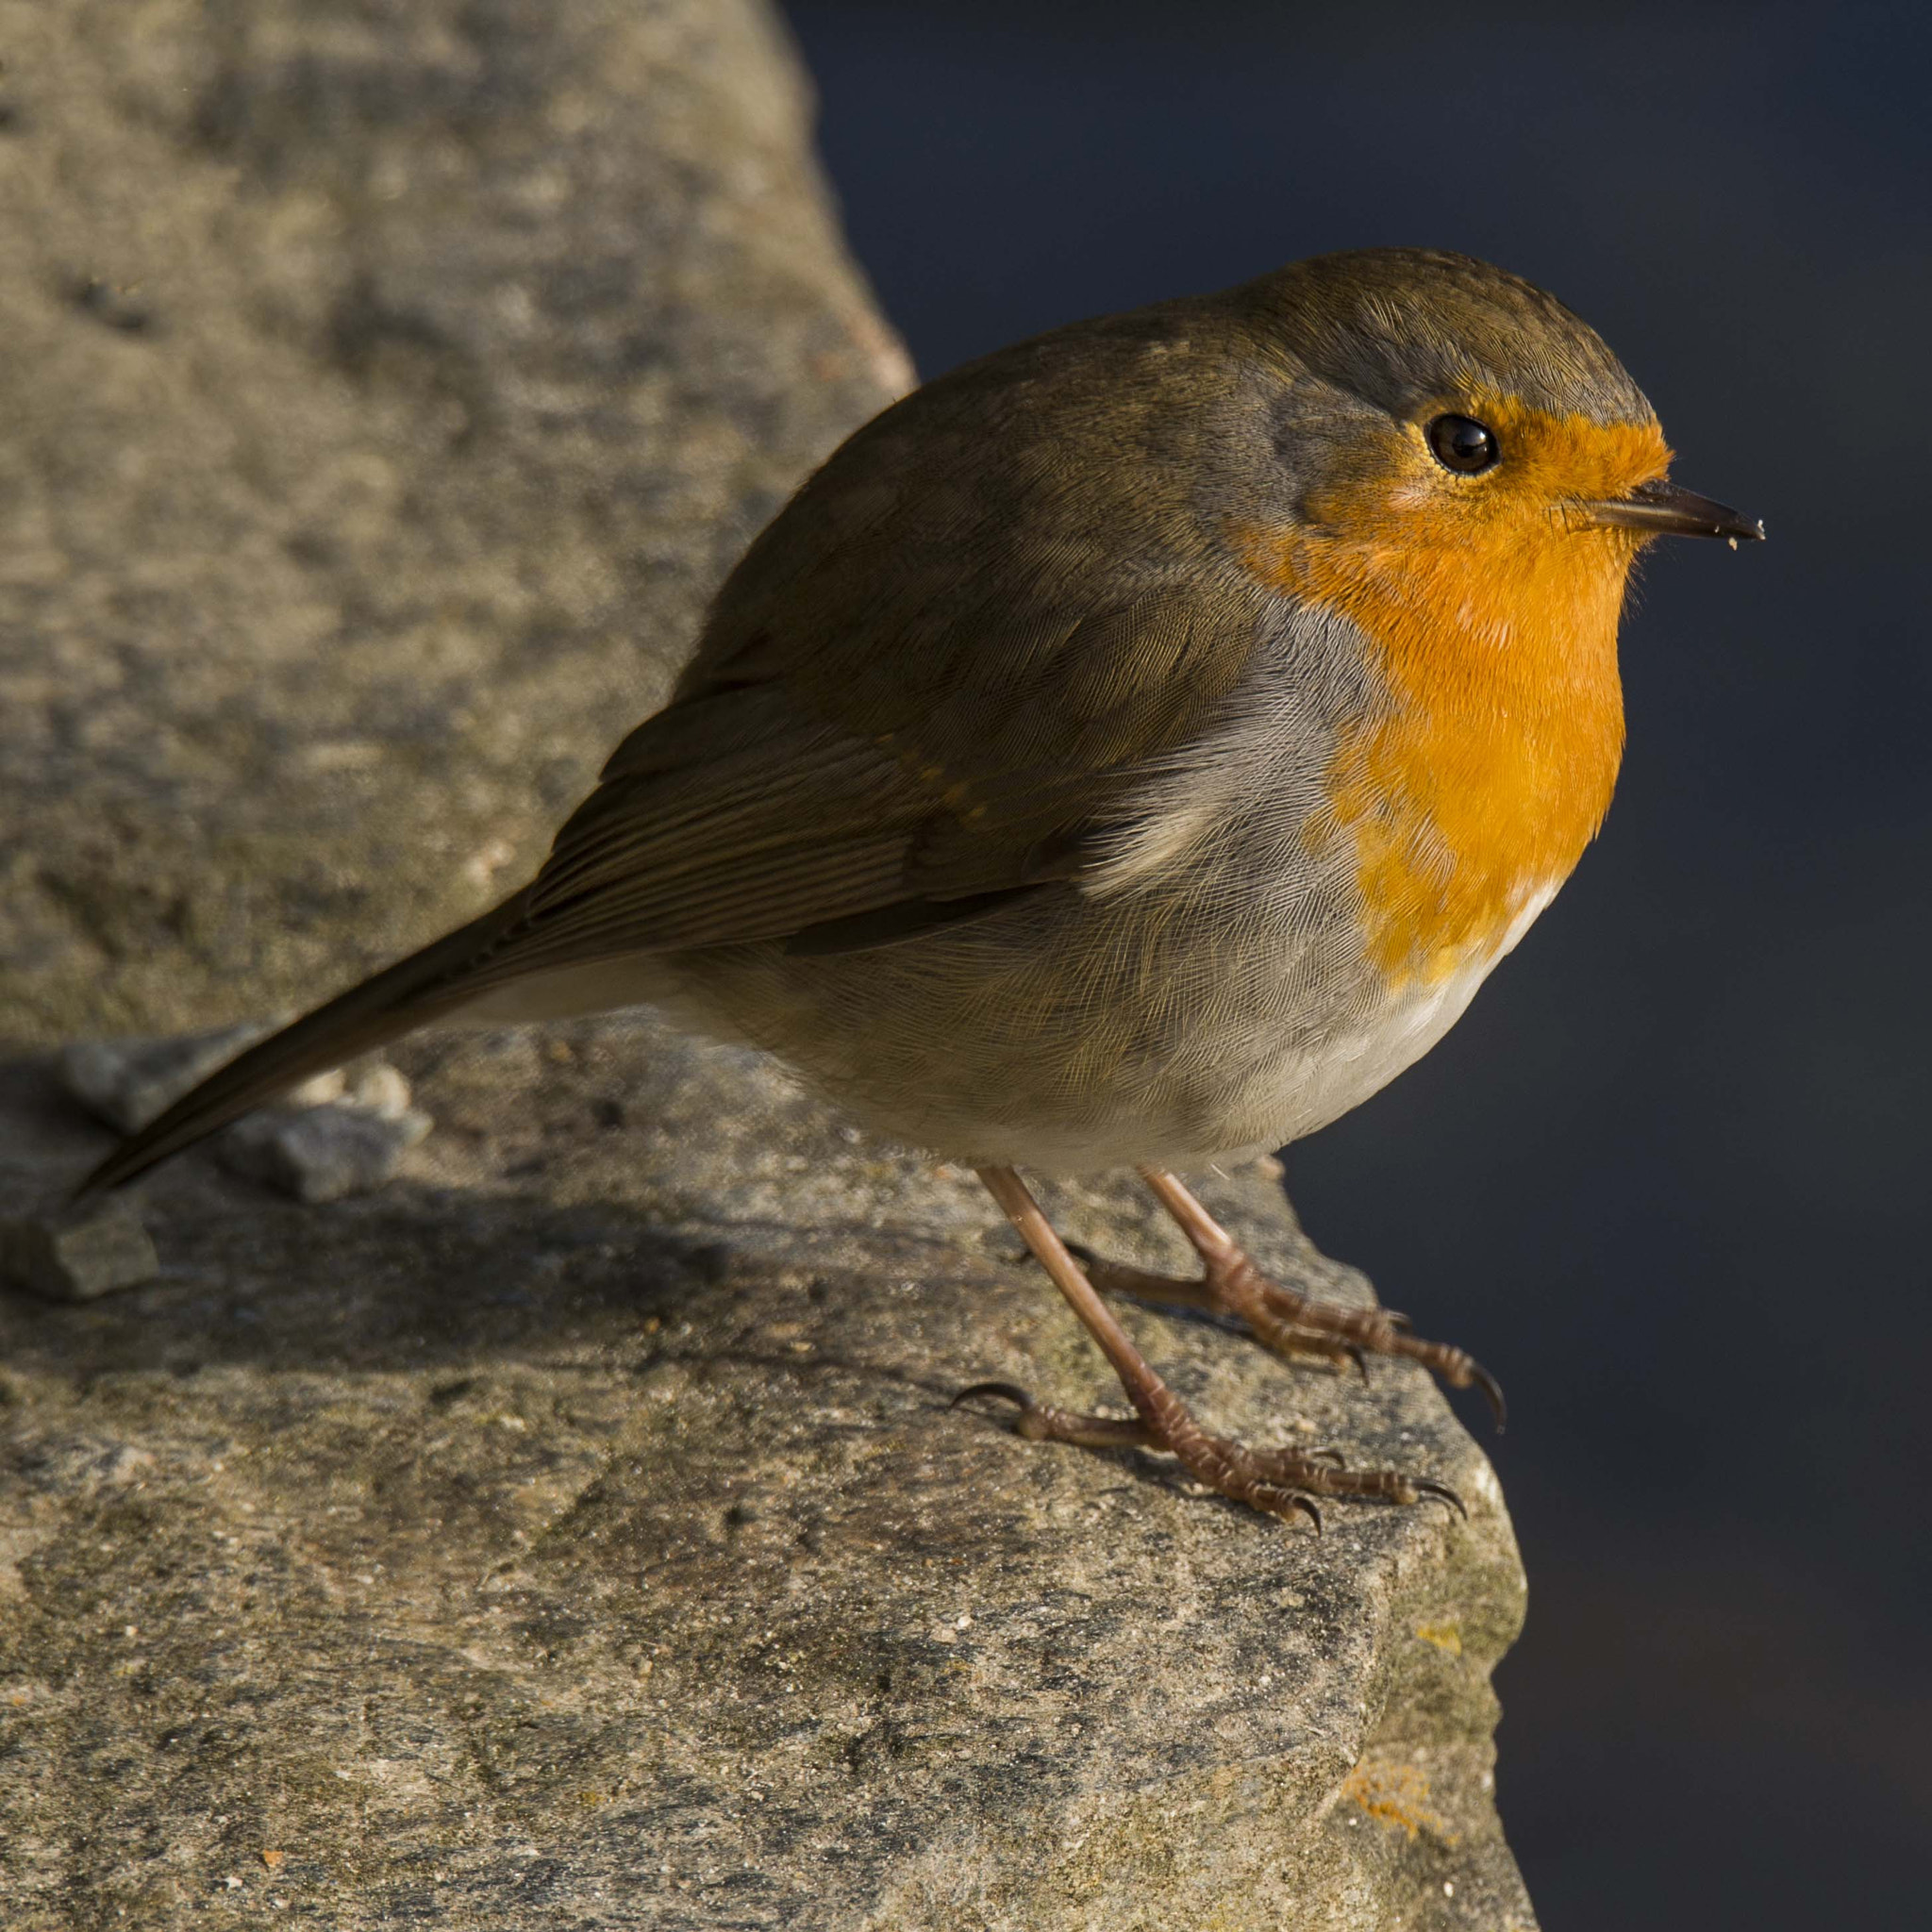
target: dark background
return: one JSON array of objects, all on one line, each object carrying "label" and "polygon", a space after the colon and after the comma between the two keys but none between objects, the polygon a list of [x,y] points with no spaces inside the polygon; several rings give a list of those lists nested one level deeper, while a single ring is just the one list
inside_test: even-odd
[{"label": "dark background", "polygon": [[1924,600],[1932,319],[1932,11],[1913,7],[1525,7],[1069,6],[792,0],[789,11],[824,94],[823,142],[858,251],[924,374],[1066,319],[1233,282],[1308,253],[1374,243],[1430,243],[1483,255],[1554,289],[1603,332],[1653,396],[1688,482],[1768,521],[1761,551],[1680,544],[1654,553],[1624,636],[1631,747],[1607,834],[1448,1041],[1377,1100],[1289,1155],[1291,1188],[1316,1239],[1371,1271],[1386,1298],[1494,1367],[1512,1396],[1512,1428],[1495,1447],[1532,1579],[1529,1630],[1500,1674],[1503,1815],[1551,1932],[1631,1927],[1924,1926],[1932,1826],[1927,1255],[1932,819]]}]

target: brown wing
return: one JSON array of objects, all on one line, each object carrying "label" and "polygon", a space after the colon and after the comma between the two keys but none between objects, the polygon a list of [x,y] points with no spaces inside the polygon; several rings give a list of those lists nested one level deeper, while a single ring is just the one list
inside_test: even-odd
[{"label": "brown wing", "polygon": [[1221,566],[1187,492],[1188,453],[1162,444],[1185,410],[1138,374],[1141,343],[1050,340],[928,386],[851,439],[758,541],[720,594],[705,636],[669,707],[636,729],[607,763],[600,787],[565,826],[491,976],[613,953],[815,934],[824,946],[887,942],[1077,872],[1132,805],[1139,780],[1199,731],[1253,656],[1261,619],[1258,592]]},{"label": "brown wing", "polygon": [[[1121,669],[1154,656],[1186,673],[1186,615],[1178,598],[1149,598],[1070,625],[1050,670],[1020,704],[983,698],[991,755],[960,756],[958,727],[941,735],[913,719],[866,739],[801,709],[791,679],[712,689],[675,702],[634,733],[609,763],[599,788],[563,828],[526,898],[525,916],[481,970],[487,981],[602,957],[795,936],[824,927],[815,949],[896,942],[939,923],[991,910],[1004,895],[1074,877],[1106,825],[1119,817],[1135,774],[1179,738],[1207,693],[1183,677],[1160,689]],[[943,735],[950,760],[933,754]]]}]

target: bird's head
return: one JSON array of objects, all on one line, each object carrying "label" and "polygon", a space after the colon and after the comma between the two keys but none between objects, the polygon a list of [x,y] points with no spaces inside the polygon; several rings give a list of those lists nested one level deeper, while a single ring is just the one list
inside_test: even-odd
[{"label": "bird's head", "polygon": [[1599,336],[1551,296],[1514,276],[1457,255],[1384,249],[1312,259],[1229,292],[1241,343],[1231,361],[1249,502],[1203,506],[1241,570],[1297,608],[1347,622],[1368,647],[1357,713],[1342,724],[1309,836],[1352,841],[1372,954],[1392,976],[1437,980],[1509,944],[1574,863],[1609,804],[1624,736],[1616,637],[1630,568],[1644,543],[1662,534],[1757,540],[1762,527],[1667,480],[1672,457],[1650,404]]},{"label": "bird's head", "polygon": [[1517,277],[1460,255],[1389,248],[1312,258],[1231,292],[1247,328],[1256,380],[1267,394],[1275,485],[1269,512],[1230,518],[1241,553],[1254,574],[1304,600],[1339,609],[1394,648],[1516,652],[1549,673],[1572,658],[1611,650],[1629,566],[1644,543],[1662,534],[1756,541],[1762,525],[1667,480],[1672,455],[1649,402],[1598,335],[1553,297]]}]

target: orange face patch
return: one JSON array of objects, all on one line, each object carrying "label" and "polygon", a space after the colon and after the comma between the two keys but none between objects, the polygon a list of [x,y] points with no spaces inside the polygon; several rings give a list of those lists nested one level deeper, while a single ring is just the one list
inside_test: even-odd
[{"label": "orange face patch", "polygon": [[1615,638],[1628,574],[1641,541],[1631,531],[1585,527],[1567,505],[1619,497],[1665,472],[1671,456],[1655,424],[1603,426],[1579,417],[1555,417],[1503,397],[1443,404],[1474,416],[1495,431],[1503,458],[1489,473],[1457,476],[1434,461],[1417,427],[1397,431],[1374,461],[1312,493],[1302,524],[1285,530],[1247,527],[1236,533],[1247,569],[1271,587],[1349,618],[1374,648],[1391,703],[1342,733],[1325,778],[1325,808],[1307,830],[1311,841],[1352,836],[1373,959],[1394,981],[1438,982],[1506,942],[1520,916],[1565,878],[1605,816],[1624,743]]}]

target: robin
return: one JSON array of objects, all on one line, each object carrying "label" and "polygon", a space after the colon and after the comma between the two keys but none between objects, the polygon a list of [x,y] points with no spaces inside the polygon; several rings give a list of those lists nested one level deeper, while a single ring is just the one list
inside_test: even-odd
[{"label": "robin", "polygon": [[[1488,264],[1448,253],[1387,248],[1311,258],[1223,292],[1076,324],[988,356],[924,386],[852,435],[760,534],[723,587],[672,700],[622,741],[534,878],[498,906],[244,1052],[104,1160],[85,1187],[122,1183],[296,1081],[427,1024],[516,1024],[651,1003],[701,1031],[758,1043],[874,1129],[972,1164],[1107,1356],[1134,1407],[1130,1422],[1065,1412],[1002,1383],[1025,1438],[1170,1450],[1200,1483],[1267,1512],[1315,1514],[1318,1496],[1456,1499],[1431,1478],[1251,1448],[1204,1428],[1141,1357],[1102,1296],[1115,1291],[1228,1312],[1278,1353],[1399,1355],[1501,1399],[1467,1353],[1414,1336],[1393,1316],[1322,1304],[1266,1280],[1173,1172],[1282,1146],[1364,1101],[1439,1040],[1566,878],[1606,815],[1624,741],[1616,630],[1633,562],[1657,535],[1757,540],[1762,526],[1666,480],[1671,456],[1651,406],[1600,337],[1548,293]],[[1133,1163],[1200,1257],[1199,1280],[1168,1280],[1074,1253],[1056,1235],[1017,1169],[1091,1170]]]}]

